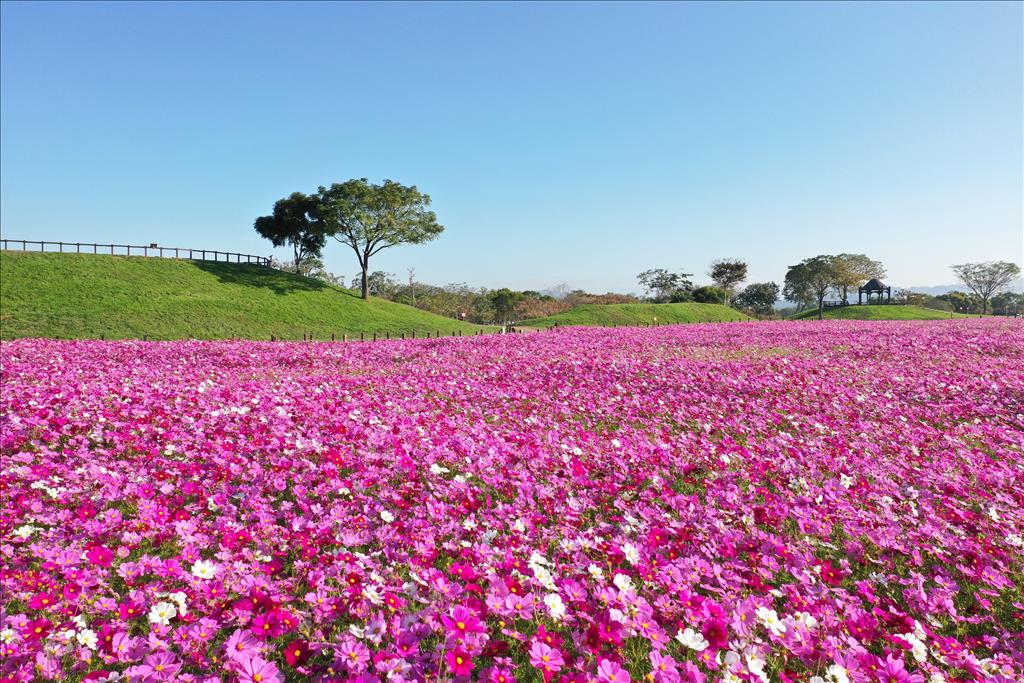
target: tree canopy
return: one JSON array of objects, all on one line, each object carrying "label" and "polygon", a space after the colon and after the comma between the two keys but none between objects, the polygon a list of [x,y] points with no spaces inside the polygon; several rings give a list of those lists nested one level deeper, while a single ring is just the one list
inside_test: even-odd
[{"label": "tree canopy", "polygon": [[739,308],[755,312],[756,314],[764,316],[772,314],[779,295],[779,286],[773,282],[753,283],[742,290],[735,299],[735,303]]},{"label": "tree canopy", "polygon": [[681,272],[673,272],[661,268],[657,269],[650,269],[641,273],[637,277],[639,283],[656,303],[674,302],[688,300],[692,289],[691,274]]},{"label": "tree canopy", "polygon": [[817,303],[819,320],[823,318],[822,312],[824,299],[830,289],[835,285],[836,279],[835,256],[819,255],[805,260],[800,263],[789,268],[785,280],[785,292],[788,300],[803,304],[813,301]]},{"label": "tree canopy", "polygon": [[859,287],[872,278],[883,279],[886,275],[886,270],[881,262],[873,260],[863,254],[853,254],[843,253],[832,257],[832,267],[834,271],[834,287],[842,300],[847,302],[849,289]]},{"label": "tree canopy", "polygon": [[391,180],[386,180],[381,184],[374,184],[363,178],[332,184],[329,188],[321,186],[318,192],[319,212],[324,222],[327,234],[339,242],[348,246],[356,253],[361,271],[361,294],[363,299],[369,298],[369,259],[381,250],[401,244],[418,244],[435,239],[445,229],[437,221],[436,214],[429,209],[431,198],[413,186],[406,186]]},{"label": "tree canopy", "polygon": [[988,313],[988,300],[995,294],[1006,288],[1016,278],[1020,276],[1021,271],[1018,265],[1012,262],[1001,261],[995,262],[968,263],[951,266],[954,272],[960,281],[982,299],[982,314]]},{"label": "tree canopy", "polygon": [[734,295],[736,287],[747,278],[748,265],[745,261],[738,259],[722,259],[712,262],[709,274],[715,284],[725,292],[730,299]]},{"label": "tree canopy", "polygon": [[294,254],[294,265],[296,272],[305,273],[314,261],[318,261],[326,242],[327,235],[324,223],[319,213],[319,202],[317,197],[296,192],[274,203],[272,215],[258,217],[253,224],[256,232],[270,241],[276,247],[291,246]]}]

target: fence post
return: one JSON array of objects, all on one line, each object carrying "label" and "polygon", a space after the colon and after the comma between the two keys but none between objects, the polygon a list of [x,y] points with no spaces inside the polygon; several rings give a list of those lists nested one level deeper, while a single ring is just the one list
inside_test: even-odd
[{"label": "fence post", "polygon": [[346,332],[344,335],[343,333],[343,337],[342,341],[344,342],[347,342],[348,340],[348,336]]},{"label": "fence post", "polygon": [[375,331],[373,334],[373,341],[377,341],[377,334]]},{"label": "fence post", "polygon": [[390,340],[390,334],[389,330],[386,330],[386,339],[389,340]]},{"label": "fence post", "polygon": [[360,332],[360,341],[364,341],[365,339],[365,334],[364,332]]},{"label": "fence post", "polygon": [[331,340],[332,342],[335,341],[335,333],[332,333],[331,336]]}]

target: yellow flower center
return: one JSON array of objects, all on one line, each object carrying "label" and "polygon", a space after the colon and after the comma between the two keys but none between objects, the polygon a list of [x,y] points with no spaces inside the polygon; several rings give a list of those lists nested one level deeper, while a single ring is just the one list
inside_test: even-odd
[{"label": "yellow flower center", "polygon": [[465,623],[460,621],[461,622],[457,622],[456,625],[458,629],[463,630],[465,629]]},{"label": "yellow flower center", "polygon": [[262,675],[258,673],[256,673],[252,676],[253,680],[258,682],[262,680]]},{"label": "yellow flower center", "polygon": [[457,656],[456,659],[456,663],[459,665],[463,664],[463,659],[461,656]]},{"label": "yellow flower center", "polygon": [[301,655],[302,652],[301,649],[296,649],[293,654],[297,657]]}]

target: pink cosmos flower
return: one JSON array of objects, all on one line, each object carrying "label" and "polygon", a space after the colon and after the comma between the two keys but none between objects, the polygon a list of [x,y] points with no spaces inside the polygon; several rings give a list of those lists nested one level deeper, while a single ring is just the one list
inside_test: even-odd
[{"label": "pink cosmos flower", "polygon": [[540,670],[545,674],[554,673],[560,670],[564,664],[564,659],[560,651],[549,646],[542,642],[534,641],[529,651],[531,665]]},{"label": "pink cosmos flower", "polygon": [[894,657],[892,653],[888,653],[884,660],[879,659],[880,668],[875,673],[878,679],[879,683],[923,683],[924,679],[923,675],[919,673],[911,673],[906,670],[903,659],[899,657]]},{"label": "pink cosmos flower", "polygon": [[141,604],[131,600],[126,600],[118,605],[118,609],[121,619],[126,620],[130,620],[138,617],[142,615],[144,610]]},{"label": "pink cosmos flower", "polygon": [[52,608],[56,604],[57,599],[53,594],[46,592],[39,592],[30,599],[28,605],[32,610],[43,610]]},{"label": "pink cosmos flower", "polygon": [[457,640],[464,640],[469,634],[476,633],[483,633],[486,629],[484,625],[474,613],[465,607],[461,606],[456,606],[451,611],[450,616],[442,616],[441,620],[446,629],[448,637],[453,637]]},{"label": "pink cosmos flower", "polygon": [[94,545],[86,553],[86,558],[94,565],[105,568],[112,564],[114,553],[106,547],[99,545]]},{"label": "pink cosmos flower", "polygon": [[241,661],[238,674],[239,676],[239,683],[282,683],[280,672],[276,666],[258,656],[254,656]]},{"label": "pink cosmos flower", "polygon": [[284,628],[275,610],[270,612],[257,615],[252,621],[250,625],[250,631],[259,638],[274,638],[279,636],[284,632]]},{"label": "pink cosmos flower", "polygon": [[243,661],[256,656],[259,652],[259,642],[247,631],[240,629],[233,632],[224,645],[224,650],[226,657],[239,661]]},{"label": "pink cosmos flower", "polygon": [[597,671],[598,675],[598,680],[604,683],[629,683],[631,680],[630,674],[616,662],[612,660],[604,659],[599,662]]},{"label": "pink cosmos flower", "polygon": [[365,671],[370,658],[370,653],[367,647],[361,643],[352,639],[348,639],[341,643],[338,653],[345,665],[351,673],[361,673]]},{"label": "pink cosmos flower", "polygon": [[487,679],[490,683],[517,683],[517,679],[511,669],[500,667],[493,667],[489,673]]},{"label": "pink cosmos flower", "polygon": [[467,651],[460,647],[447,653],[446,658],[449,668],[454,675],[463,676],[469,675],[474,667],[474,664],[471,657]]},{"label": "pink cosmos flower", "polygon": [[182,666],[181,662],[171,653],[166,651],[161,651],[146,657],[142,664],[136,671],[151,681],[174,681]]}]

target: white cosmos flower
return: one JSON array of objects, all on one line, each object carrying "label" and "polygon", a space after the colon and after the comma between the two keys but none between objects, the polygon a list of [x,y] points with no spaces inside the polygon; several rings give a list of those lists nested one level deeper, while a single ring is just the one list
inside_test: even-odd
[{"label": "white cosmos flower", "polygon": [[591,563],[587,569],[591,576],[598,581],[603,580],[603,570],[595,564]]},{"label": "white cosmos flower", "polygon": [[684,630],[677,633],[675,639],[685,647],[699,652],[707,649],[709,643],[702,634],[689,627]]},{"label": "white cosmos flower", "polygon": [[195,576],[202,579],[213,579],[216,575],[219,569],[215,563],[207,560],[198,560],[193,565],[190,572]]},{"label": "white cosmos flower", "polygon": [[187,612],[186,594],[180,591],[171,593],[167,597],[173,602],[174,602],[180,615],[185,615]]},{"label": "white cosmos flower", "polygon": [[632,565],[636,565],[640,559],[639,550],[632,544],[627,542],[622,545],[622,550],[626,560]]},{"label": "white cosmos flower", "polygon": [[768,683],[769,678],[768,677],[764,670],[766,664],[766,660],[756,653],[746,654],[745,656],[747,668],[750,672],[764,683]]},{"label": "white cosmos flower", "polygon": [[559,594],[555,593],[550,593],[544,597],[544,602],[547,607],[551,617],[557,621],[562,619],[566,613],[566,608]]},{"label": "white cosmos flower", "polygon": [[907,633],[905,634],[897,634],[897,637],[901,638],[911,645],[911,651],[916,661],[920,663],[927,659],[927,646],[913,633]]},{"label": "white cosmos flower", "polygon": [[838,664],[831,664],[826,671],[825,683],[850,683],[846,669]]},{"label": "white cosmos flower", "polygon": [[17,537],[22,539],[26,539],[32,535],[37,529],[37,528],[31,525],[23,525],[14,530],[13,534]]},{"label": "white cosmos flower", "polygon": [[98,643],[98,638],[96,633],[90,629],[83,629],[76,634],[77,641],[83,646],[91,650],[95,650]]},{"label": "white cosmos flower", "polygon": [[148,615],[149,622],[165,626],[169,624],[170,620],[176,616],[177,612],[175,606],[168,602],[159,602],[152,607]]},{"label": "white cosmos flower", "polygon": [[756,610],[756,614],[758,618],[775,636],[779,636],[787,631],[786,625],[780,620],[776,611],[765,607],[761,607]]},{"label": "white cosmos flower", "polygon": [[9,628],[5,628],[0,631],[0,643],[7,644],[11,643],[14,641],[16,634],[14,630]]},{"label": "white cosmos flower", "polygon": [[395,519],[395,517],[390,511],[386,510],[382,510],[379,512],[381,520],[388,524],[392,523]]},{"label": "white cosmos flower", "polygon": [[634,591],[634,586],[630,577],[623,574],[616,574],[612,581],[620,591]]}]

